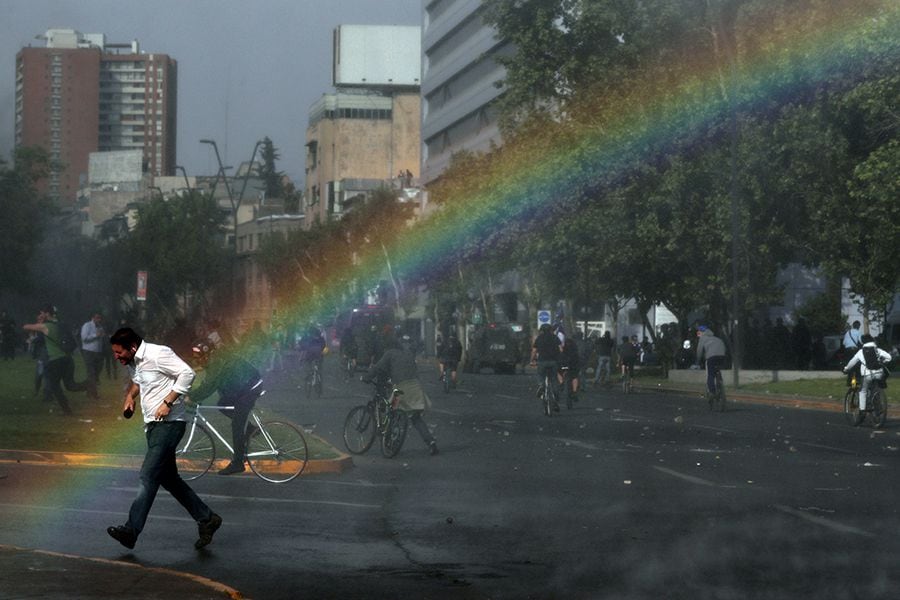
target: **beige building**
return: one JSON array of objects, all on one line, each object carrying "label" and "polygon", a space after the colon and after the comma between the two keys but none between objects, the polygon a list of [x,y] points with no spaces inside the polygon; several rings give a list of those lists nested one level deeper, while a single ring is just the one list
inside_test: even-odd
[{"label": "beige building", "polygon": [[306,137],[306,178],[305,211],[307,226],[320,222],[325,222],[343,213],[354,198],[381,187],[408,188],[417,186],[420,158],[420,97],[417,89],[387,91],[345,91],[325,95],[311,107]]}]

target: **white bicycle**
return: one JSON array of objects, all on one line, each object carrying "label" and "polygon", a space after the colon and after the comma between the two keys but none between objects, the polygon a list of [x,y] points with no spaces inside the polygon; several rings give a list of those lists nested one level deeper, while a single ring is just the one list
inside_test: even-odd
[{"label": "white bicycle", "polygon": [[[283,483],[294,479],[302,473],[308,463],[308,445],[299,427],[287,421],[262,421],[255,409],[250,412],[247,423],[247,444],[246,459],[252,471],[262,479],[275,483]],[[194,480],[206,474],[216,461],[216,438],[233,456],[234,450],[228,441],[202,413],[209,411],[234,410],[235,406],[207,406],[189,402],[188,411],[192,416],[176,452],[176,456],[179,472],[185,480]]]}]

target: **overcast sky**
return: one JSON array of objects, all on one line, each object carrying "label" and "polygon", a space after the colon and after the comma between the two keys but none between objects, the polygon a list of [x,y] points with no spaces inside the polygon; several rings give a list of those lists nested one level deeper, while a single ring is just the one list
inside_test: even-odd
[{"label": "overcast sky", "polygon": [[217,167],[213,151],[197,140],[207,138],[216,140],[226,166],[249,160],[255,142],[268,134],[282,155],[277,167],[301,184],[304,164],[304,141],[308,107],[323,94],[331,91],[331,41],[333,28],[340,24],[421,25],[422,0],[0,0],[0,133],[0,156],[8,160],[13,149],[15,56],[24,45],[43,46],[45,42],[33,38],[52,28],[70,28],[86,33],[104,33],[108,42],[128,42],[137,38],[144,53],[166,53],[179,62],[177,161],[192,175],[214,174]]}]

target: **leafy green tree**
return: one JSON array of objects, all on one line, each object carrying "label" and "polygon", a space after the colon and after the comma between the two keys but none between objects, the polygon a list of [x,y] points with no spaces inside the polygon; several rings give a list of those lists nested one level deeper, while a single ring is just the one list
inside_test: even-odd
[{"label": "leafy green tree", "polygon": [[265,186],[265,190],[267,197],[274,198],[281,198],[284,192],[283,185],[283,181],[284,173],[277,170],[276,164],[280,157],[278,150],[274,146],[272,141],[267,135],[263,141],[260,151],[261,163],[259,167],[259,175]]},{"label": "leafy green tree", "polygon": [[16,149],[14,166],[9,169],[5,163],[0,163],[0,212],[3,216],[0,223],[0,292],[10,290],[24,291],[31,283],[26,266],[41,240],[45,214],[49,207],[48,201],[37,192],[36,183],[48,174],[50,163],[48,154],[41,148],[23,148]]},{"label": "leafy green tree", "polygon": [[147,270],[149,275],[149,294],[148,303],[163,312],[169,313],[180,303],[188,309],[207,305],[206,293],[227,279],[231,251],[223,245],[223,225],[226,217],[212,197],[195,191],[189,195],[168,200],[156,198],[138,207],[136,226],[124,243],[129,263],[135,270]]}]

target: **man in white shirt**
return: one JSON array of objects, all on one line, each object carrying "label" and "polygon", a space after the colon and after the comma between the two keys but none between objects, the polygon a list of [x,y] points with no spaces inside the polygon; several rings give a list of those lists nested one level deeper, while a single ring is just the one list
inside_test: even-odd
[{"label": "man in white shirt", "polygon": [[100,374],[103,368],[104,356],[103,352],[106,348],[106,335],[102,323],[102,315],[98,312],[94,312],[91,319],[82,325],[80,333],[81,341],[81,350],[87,375],[88,391],[89,396],[95,399],[99,399],[98,389]]},{"label": "man in white shirt", "polygon": [[176,464],[176,450],[186,428],[184,396],[189,390],[195,376],[194,371],[168,347],[145,342],[136,332],[129,328],[123,328],[116,331],[110,339],[113,353],[117,360],[128,368],[132,381],[126,393],[123,406],[123,415],[130,419],[135,407],[135,399],[139,394],[148,447],[140,474],[140,484],[137,496],[133,502],[125,525],[109,527],[107,533],[129,549],[133,548],[144,526],[151,507],[160,486],[164,487],[190,514],[198,524],[199,538],[194,545],[198,549],[210,544],[213,535],[222,523],[221,517],[213,512],[179,476]]},{"label": "man in white shirt", "polygon": [[859,321],[854,321],[850,329],[845,333],[842,346],[847,349],[851,349],[855,351],[863,347],[863,342],[860,340],[862,335],[860,330],[861,324]]},{"label": "man in white shirt", "polygon": [[862,379],[859,394],[859,408],[862,412],[867,409],[866,401],[869,389],[876,384],[882,385],[886,374],[884,365],[890,362],[892,358],[889,353],[879,348],[870,334],[864,334],[861,339],[862,346],[849,361],[843,369],[845,373],[850,373],[859,365],[860,374]]}]

